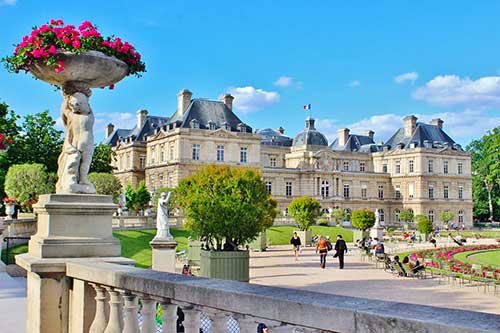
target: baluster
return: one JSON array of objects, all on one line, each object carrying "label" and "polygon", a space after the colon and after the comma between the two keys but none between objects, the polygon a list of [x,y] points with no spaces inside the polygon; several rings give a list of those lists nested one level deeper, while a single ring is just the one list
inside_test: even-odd
[{"label": "baluster", "polygon": [[157,313],[156,304],[156,300],[146,297],[140,299],[143,305],[142,312],[143,323],[142,324],[142,333],[156,333],[156,317]]},{"label": "baluster", "polygon": [[124,309],[125,317],[124,324],[123,333],[139,333],[140,331],[138,319],[138,300],[137,296],[130,293],[131,292],[126,292],[123,297],[124,299]]},{"label": "baluster", "polygon": [[117,291],[112,288],[107,287],[108,292],[110,295],[109,305],[110,305],[109,321],[104,333],[122,333],[122,326],[123,314],[121,310],[122,306],[122,301],[121,294]]},{"label": "baluster", "polygon": [[210,319],[211,323],[211,333],[227,333],[228,329],[227,328],[227,322],[228,318],[225,312],[215,310],[211,310],[207,312],[207,314]]},{"label": "baluster", "polygon": [[96,300],[95,316],[88,333],[103,333],[106,328],[107,322],[106,314],[105,309],[106,294],[105,289],[95,284],[90,283],[96,292],[95,300]]},{"label": "baluster", "polygon": [[184,316],[185,316],[183,324],[185,333],[199,333],[200,327],[200,315],[201,313],[193,307],[192,306],[188,306],[186,307],[182,307],[183,313],[184,311]]},{"label": "baluster", "polygon": [[162,322],[162,332],[165,333],[176,333],[177,331],[177,305],[166,302],[162,302],[161,304],[162,310],[162,314],[161,318]]}]

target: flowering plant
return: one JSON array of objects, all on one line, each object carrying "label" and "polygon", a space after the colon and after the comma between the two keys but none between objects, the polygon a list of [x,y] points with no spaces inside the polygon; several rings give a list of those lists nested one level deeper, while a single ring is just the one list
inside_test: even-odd
[{"label": "flowering plant", "polygon": [[1,200],[7,205],[14,205],[18,204],[18,200],[14,198],[5,197]]},{"label": "flowering plant", "polygon": [[53,69],[57,73],[64,71],[64,63],[58,59],[57,55],[58,51],[67,51],[78,54],[88,51],[99,51],[106,55],[114,57],[124,62],[128,65],[129,75],[134,74],[140,77],[140,73],[145,71],[145,65],[141,60],[141,56],[129,42],[123,42],[120,38],[113,36],[104,38],[93,24],[89,21],[85,21],[76,29],[74,25],[65,25],[62,20],[50,20],[50,22],[39,27],[35,26],[29,35],[24,36],[21,43],[15,45],[14,55],[2,59],[8,72],[18,73],[23,70],[26,72],[30,72],[30,66],[35,62],[41,62]]},{"label": "flowering plant", "polygon": [[11,139],[7,137],[3,134],[0,134],[0,151],[4,151],[8,150],[9,146],[13,143],[12,139]]}]

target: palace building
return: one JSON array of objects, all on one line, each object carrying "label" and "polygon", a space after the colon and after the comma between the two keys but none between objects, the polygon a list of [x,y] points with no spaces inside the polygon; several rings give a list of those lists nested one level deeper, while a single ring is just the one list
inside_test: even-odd
[{"label": "palace building", "polygon": [[146,110],[137,111],[137,122],[132,129],[115,129],[112,124],[107,125],[105,143],[112,146],[116,153],[115,174],[124,186],[129,183],[135,186],[143,179],[151,192],[162,187],[175,187],[181,179],[190,175],[204,165],[213,164],[254,167],[260,169],[267,189],[278,202],[279,208],[285,215],[289,204],[295,197],[306,196],[317,198],[321,202],[324,213],[336,208],[343,209],[348,215],[352,210],[364,208],[379,211],[381,222],[391,226],[399,224],[399,212],[411,209],[415,214],[423,214],[439,225],[439,215],[441,211],[452,211],[455,215],[454,224],[472,225],[472,186],[470,154],[445,133],[442,119],[435,119],[429,124],[417,122],[417,118],[411,115],[404,118],[404,128],[395,129],[394,134],[384,143],[374,143],[374,131],[354,135],[348,128],[339,129],[337,138],[330,144],[325,136],[316,129],[314,119],[305,119],[305,128],[293,138],[286,135],[282,127],[275,130],[270,128],[255,131],[247,124],[243,123],[233,111],[233,97],[225,94],[219,101],[193,98],[191,91],[183,90],[178,93],[178,108],[170,117],[150,116]]}]

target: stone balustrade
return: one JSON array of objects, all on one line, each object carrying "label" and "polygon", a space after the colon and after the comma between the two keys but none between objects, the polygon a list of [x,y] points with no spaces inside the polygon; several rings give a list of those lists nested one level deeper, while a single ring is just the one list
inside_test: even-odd
[{"label": "stone balustrade", "polygon": [[[213,333],[228,332],[255,333],[258,323],[265,323],[272,332],[466,332],[491,332],[500,330],[500,322],[497,315],[481,313],[332,295],[283,288],[269,287],[237,282],[202,278],[140,269],[129,266],[101,262],[97,263],[67,263],[66,276],[73,279],[70,303],[70,332],[110,333],[115,332],[176,332],[178,307],[184,315],[183,327],[186,333],[198,333],[204,322],[209,321],[209,328],[203,327],[204,332],[209,331]],[[161,307],[161,324],[157,324],[157,315]],[[228,328],[228,318],[233,322],[233,326]]]}]

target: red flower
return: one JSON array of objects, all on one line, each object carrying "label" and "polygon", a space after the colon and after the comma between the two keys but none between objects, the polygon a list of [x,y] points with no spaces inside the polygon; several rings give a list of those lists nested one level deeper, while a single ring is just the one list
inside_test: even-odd
[{"label": "red flower", "polygon": [[58,61],[56,64],[56,68],[55,66],[54,70],[56,73],[60,73],[60,72],[64,71],[64,63],[62,61]]}]

